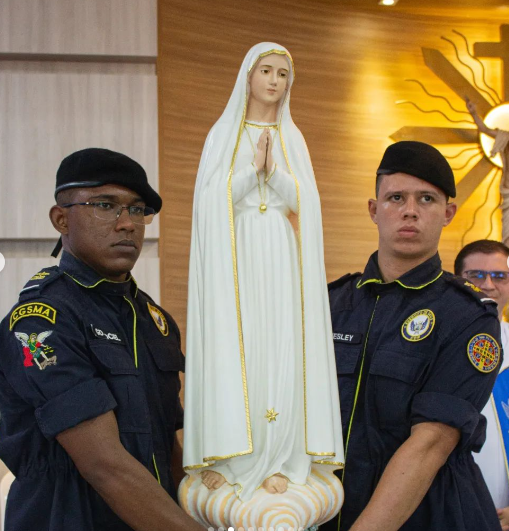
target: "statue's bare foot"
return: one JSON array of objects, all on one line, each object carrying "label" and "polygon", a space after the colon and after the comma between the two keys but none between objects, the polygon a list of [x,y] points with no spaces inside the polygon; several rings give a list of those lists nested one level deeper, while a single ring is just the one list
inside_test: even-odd
[{"label": "statue's bare foot", "polygon": [[262,484],[266,491],[272,494],[277,494],[275,493],[281,494],[287,491],[288,485],[288,479],[280,474],[276,474],[264,480]]},{"label": "statue's bare foot", "polygon": [[213,490],[220,488],[226,481],[224,477],[220,474],[211,470],[208,470],[201,473],[203,483],[208,489]]}]

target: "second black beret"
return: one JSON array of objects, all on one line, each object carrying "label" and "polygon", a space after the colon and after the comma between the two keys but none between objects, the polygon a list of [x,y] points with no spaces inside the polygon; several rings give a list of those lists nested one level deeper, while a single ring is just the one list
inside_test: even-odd
[{"label": "second black beret", "polygon": [[430,145],[422,142],[414,141],[401,141],[391,145],[387,148],[377,171],[377,175],[391,174],[396,173],[404,173],[419,178],[432,184],[443,190],[447,196],[455,198],[456,194],[455,180],[453,172],[449,164],[443,155],[437,149]]}]

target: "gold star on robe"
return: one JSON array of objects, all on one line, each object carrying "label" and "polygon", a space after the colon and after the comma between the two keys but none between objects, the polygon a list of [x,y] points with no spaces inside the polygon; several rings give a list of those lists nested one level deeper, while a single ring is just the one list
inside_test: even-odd
[{"label": "gold star on robe", "polygon": [[276,420],[277,415],[279,415],[279,413],[275,412],[274,408],[272,408],[268,410],[265,416],[269,423]]}]

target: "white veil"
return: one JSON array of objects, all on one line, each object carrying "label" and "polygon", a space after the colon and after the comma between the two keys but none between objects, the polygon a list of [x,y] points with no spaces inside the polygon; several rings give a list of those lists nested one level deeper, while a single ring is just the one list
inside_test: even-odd
[{"label": "white veil", "polygon": [[323,258],[323,243],[320,202],[310,159],[305,140],[291,118],[289,102],[294,70],[290,53],[283,47],[274,43],[259,43],[248,52],[241,66],[234,89],[225,110],[208,135],[199,166],[194,198],[189,280],[186,359],[184,463],[187,471],[213,465],[216,461],[253,453],[253,449],[242,328],[236,258],[236,247],[231,185],[237,152],[244,126],[249,90],[248,75],[260,57],[275,53],[287,56],[290,70],[286,95],[281,101],[278,114],[278,135],[274,141],[273,150],[275,160],[285,160],[289,171],[294,177],[298,201],[298,244],[301,287],[304,361],[303,374],[305,441],[306,454],[313,456],[313,462],[342,466],[344,461],[341,423],[330,315]]}]

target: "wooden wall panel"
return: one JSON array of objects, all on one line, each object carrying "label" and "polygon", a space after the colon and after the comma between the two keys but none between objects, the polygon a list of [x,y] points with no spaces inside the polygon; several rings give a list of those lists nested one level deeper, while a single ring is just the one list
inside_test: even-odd
[{"label": "wooden wall panel", "polygon": [[[75,150],[90,146],[105,147],[127,153],[143,165],[154,188],[158,189],[157,83],[154,59],[157,54],[157,0],[0,0],[0,251],[6,256],[6,267],[0,274],[0,319],[4,316],[17,299],[20,289],[37,270],[57,262],[48,255],[58,238],[48,219],[48,211],[53,202],[56,170],[62,158]],[[159,224],[158,220],[147,229],[148,244],[133,272],[140,286],[159,301],[160,281],[158,246]],[[0,478],[5,467],[0,461]]]},{"label": "wooden wall panel", "polygon": [[[125,153],[142,164],[154,189],[158,189],[157,78],[152,65],[7,62],[0,62],[0,115],[2,119],[0,126],[0,180],[2,187],[0,194],[0,238],[54,238],[54,230],[49,221],[47,212],[54,201],[55,173],[62,158],[76,150],[88,147],[104,147]],[[148,226],[147,237],[158,237],[158,222]]]},{"label": "wooden wall panel", "polygon": [[157,56],[157,39],[156,0],[1,0],[0,5],[0,53],[16,53],[98,55]]},{"label": "wooden wall panel", "polygon": [[[159,53],[158,57],[161,191],[166,205],[161,219],[162,303],[172,310],[182,329],[185,323],[189,245],[194,182],[201,152],[207,132],[221,113],[229,97],[244,55],[251,46],[261,41],[274,41],[286,46],[292,53],[296,67],[296,81],[292,90],[292,116],[307,140],[322,200],[327,275],[330,281],[348,272],[362,269],[377,245],[377,232],[367,213],[367,198],[374,196],[374,175],[384,150],[392,141],[388,137],[402,126],[412,125],[452,126],[439,115],[425,115],[410,106],[395,106],[396,100],[422,97],[422,90],[403,81],[409,77],[424,81],[430,91],[448,96],[457,108],[464,108],[464,103],[424,65],[420,47],[440,48],[452,62],[455,51],[439,38],[455,29],[464,32],[471,42],[480,40],[495,41],[499,39],[498,23],[469,18],[465,9],[462,18],[414,15],[386,10],[361,10],[330,0],[285,0],[268,4],[264,1],[159,0]],[[450,268],[477,204],[479,197],[466,205],[443,237],[441,251],[445,266]],[[487,76],[497,78],[500,63],[493,59]]]}]

